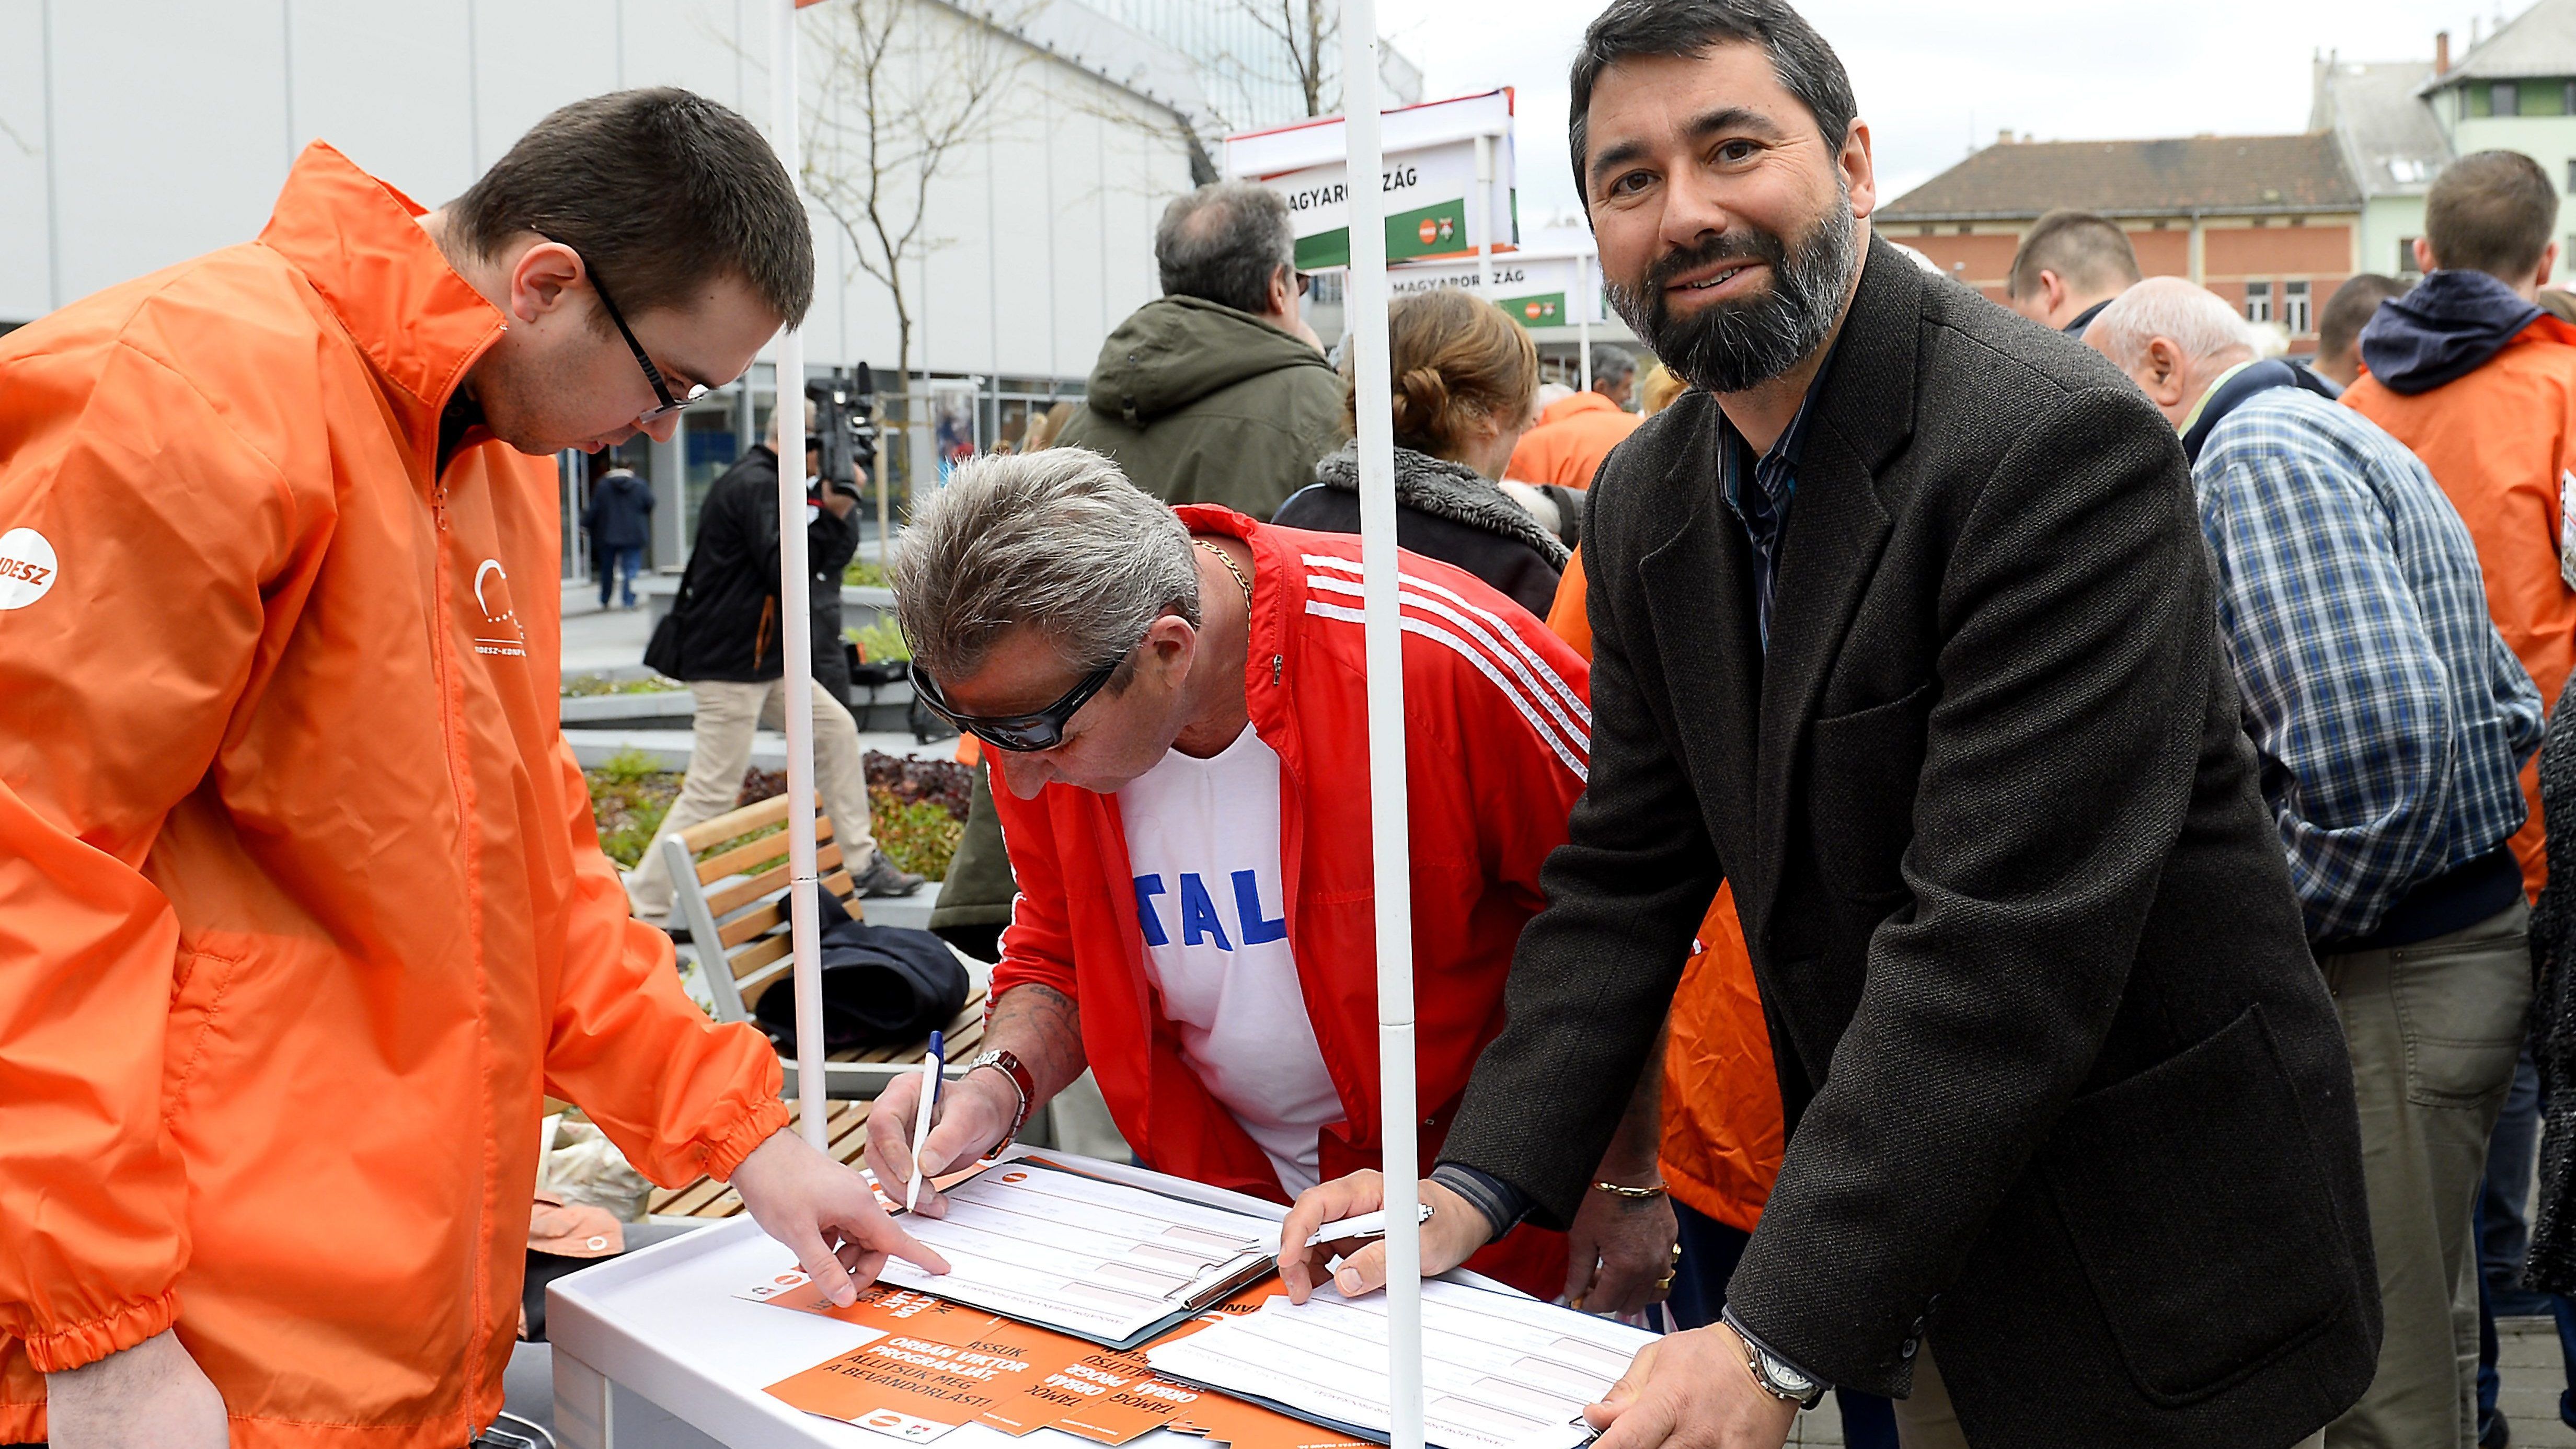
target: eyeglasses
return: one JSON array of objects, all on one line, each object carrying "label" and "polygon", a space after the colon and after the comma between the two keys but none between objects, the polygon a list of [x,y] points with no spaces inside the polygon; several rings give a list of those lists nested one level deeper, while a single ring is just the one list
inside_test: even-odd
[{"label": "eyeglasses", "polygon": [[946,702],[931,678],[915,663],[910,675],[917,696],[934,711],[965,731],[1002,750],[1029,753],[1054,749],[1063,742],[1063,729],[1073,715],[1105,687],[1119,666],[1116,661],[1087,675],[1060,699],[1034,713],[983,717],[964,714]]},{"label": "eyeglasses", "polygon": [[1301,297],[1310,293],[1314,280],[1313,274],[1302,271],[1295,271],[1296,290]]},{"label": "eyeglasses", "polygon": [[708,395],[711,390],[704,384],[693,384],[686,394],[675,397],[660,371],[648,355],[593,269],[590,273],[590,282],[602,305],[627,344],[659,400],[659,406],[639,414],[635,421],[638,426],[649,424],[678,411]]}]

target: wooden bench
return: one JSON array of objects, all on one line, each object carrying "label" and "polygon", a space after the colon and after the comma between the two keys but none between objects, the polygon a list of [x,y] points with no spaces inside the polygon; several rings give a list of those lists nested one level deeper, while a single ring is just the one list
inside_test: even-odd
[{"label": "wooden bench", "polygon": [[[791,941],[785,893],[791,867],[785,858],[787,801],[783,795],[757,802],[668,837],[661,843],[675,892],[675,912],[688,926],[718,1020],[750,1022],[762,992],[792,989]],[[864,1150],[870,1102],[896,1075],[919,1071],[927,1040],[913,1044],[837,1053],[825,1064],[827,1096],[835,1099],[826,1121],[831,1154],[856,1168]],[[703,1178],[678,1188],[655,1190],[648,1211],[657,1216],[726,1218],[744,1211],[739,1195],[723,1183]],[[951,1078],[982,1049],[985,968],[961,956],[970,976],[970,993],[958,1015],[944,1027],[944,1052]],[[854,918],[863,915],[828,817],[818,817],[816,830],[821,888],[834,894]],[[784,1060],[786,1096],[797,1096],[797,1066]]]},{"label": "wooden bench", "polygon": [[[661,844],[674,888],[674,913],[687,924],[718,1021],[752,1021],[759,997],[769,989],[792,990],[791,934],[785,893],[791,868],[786,856],[787,798],[781,795],[748,805],[665,838]],[[835,1054],[826,1064],[826,1095],[838,1099],[872,1100],[898,1074],[918,1070],[927,1045],[925,1041]],[[960,955],[971,984],[963,1009],[944,1029],[944,1055],[954,1064],[979,1055],[987,968]],[[828,817],[816,818],[817,862],[821,888],[832,893],[855,919],[863,915]],[[792,1059],[783,1061],[788,1096],[798,1095],[797,1068]]]}]

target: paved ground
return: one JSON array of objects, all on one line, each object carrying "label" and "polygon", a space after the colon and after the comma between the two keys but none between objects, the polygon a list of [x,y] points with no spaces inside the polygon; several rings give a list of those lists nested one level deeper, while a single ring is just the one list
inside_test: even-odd
[{"label": "paved ground", "polygon": [[2566,1386],[2563,1365],[2552,1323],[2546,1318],[2505,1319],[2499,1322],[2499,1367],[2504,1379],[2498,1407],[2510,1423],[2513,1445],[2542,1449],[2576,1449],[2576,1433],[2559,1420],[2558,1397]]}]

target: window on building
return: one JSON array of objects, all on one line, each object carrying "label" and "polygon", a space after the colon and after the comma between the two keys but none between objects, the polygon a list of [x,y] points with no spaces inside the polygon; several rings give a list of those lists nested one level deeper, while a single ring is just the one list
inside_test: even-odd
[{"label": "window on building", "polygon": [[2576,80],[2569,80],[2562,83],[2561,94],[2562,114],[2576,115]]},{"label": "window on building", "polygon": [[2282,301],[2281,322],[2293,336],[2308,334],[2314,330],[2311,324],[2311,283],[2305,280],[2293,280],[2284,284]]},{"label": "window on building", "polygon": [[2518,82],[2498,81],[2490,84],[2491,114],[2497,117],[2513,117],[2520,115],[2519,88]]},{"label": "window on building", "polygon": [[2576,193],[2576,157],[2572,157],[2567,161],[2566,184],[2566,190]]},{"label": "window on building", "polygon": [[2273,295],[2271,282],[2265,281],[2251,281],[2245,284],[2244,312],[2247,319],[2253,322],[2267,322],[2273,319]]},{"label": "window on building", "polygon": [[2412,276],[2418,274],[2419,269],[2415,258],[2414,247],[2416,237],[2402,237],[2397,240],[2397,256],[2394,274],[2400,276]]}]

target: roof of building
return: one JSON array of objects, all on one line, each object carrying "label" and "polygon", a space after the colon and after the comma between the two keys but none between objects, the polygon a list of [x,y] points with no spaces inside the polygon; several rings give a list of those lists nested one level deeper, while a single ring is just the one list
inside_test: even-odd
[{"label": "roof of building", "polygon": [[1979,151],[1879,210],[1876,216],[1889,222],[2029,218],[2058,207],[2080,208],[2113,216],[2172,215],[2196,212],[2320,212],[2358,209],[2364,197],[2349,176],[2332,134],[1995,144]]},{"label": "roof of building", "polygon": [[2576,77],[2576,0],[2541,0],[2501,27],[2468,52],[2444,75],[2427,78],[2422,87],[2428,91],[2475,79],[2514,79],[2528,77]]},{"label": "roof of building", "polygon": [[2341,143],[2348,172],[2365,196],[2422,194],[2452,155],[2451,146],[2430,104],[2420,93],[2433,73],[2430,61],[2356,63],[2322,60],[2315,67],[2311,130],[2332,131]]}]

